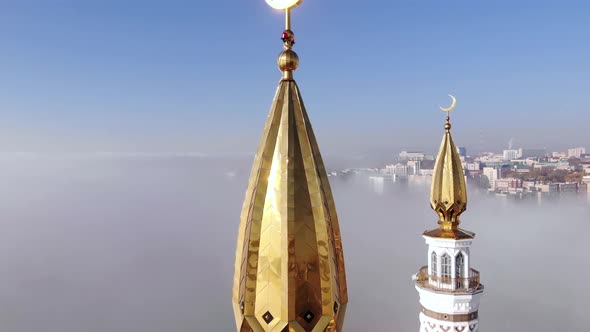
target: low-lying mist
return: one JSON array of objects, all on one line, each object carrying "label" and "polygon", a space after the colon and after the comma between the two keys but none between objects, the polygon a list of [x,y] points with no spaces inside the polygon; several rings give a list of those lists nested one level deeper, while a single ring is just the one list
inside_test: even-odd
[{"label": "low-lying mist", "polygon": [[[235,330],[231,302],[235,240],[251,159],[159,158],[112,158],[56,159],[32,157],[0,161],[0,323],[3,332],[225,332]],[[481,272],[485,290],[480,310],[482,331],[587,331],[590,321],[588,300],[590,296],[590,256],[586,240],[590,224],[590,203],[563,201],[545,205],[520,204],[484,195],[471,187],[468,208],[462,218],[464,228],[478,233],[472,249],[473,267]],[[410,277],[427,261],[426,246],[420,235],[424,230],[436,227],[436,216],[428,206],[428,186],[387,186],[383,194],[376,193],[365,179],[352,177],[332,177],[332,184],[342,228],[350,298],[345,329],[349,331],[418,331],[419,302]]]}]

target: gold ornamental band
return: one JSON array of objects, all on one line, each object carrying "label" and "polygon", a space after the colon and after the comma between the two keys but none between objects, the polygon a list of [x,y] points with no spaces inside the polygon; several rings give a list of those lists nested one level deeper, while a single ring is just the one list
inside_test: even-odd
[{"label": "gold ornamental band", "polygon": [[431,318],[442,321],[457,322],[466,322],[471,321],[478,318],[478,311],[466,314],[446,314],[440,313],[426,309],[426,308],[422,307],[422,313]]}]

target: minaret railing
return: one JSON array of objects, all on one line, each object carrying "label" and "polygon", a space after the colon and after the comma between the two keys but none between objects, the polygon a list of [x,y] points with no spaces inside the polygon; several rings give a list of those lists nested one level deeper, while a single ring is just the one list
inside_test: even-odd
[{"label": "minaret railing", "polygon": [[474,291],[478,289],[480,284],[480,276],[479,271],[472,269],[469,270],[469,274],[464,278],[455,278],[430,275],[428,272],[428,266],[424,266],[419,271],[416,277],[416,282],[419,286],[430,289],[440,291],[450,291],[454,292],[461,291]]}]

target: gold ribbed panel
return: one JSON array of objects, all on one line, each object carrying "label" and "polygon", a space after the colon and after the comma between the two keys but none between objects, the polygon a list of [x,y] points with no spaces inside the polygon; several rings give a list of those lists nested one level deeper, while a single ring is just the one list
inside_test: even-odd
[{"label": "gold ribbed panel", "polygon": [[293,80],[283,80],[279,85],[254,162],[242,211],[237,244],[233,296],[233,300],[238,332],[300,331],[314,332],[341,331],[346,305],[348,301],[340,232],[333,197],[318,146],[297,86]]},{"label": "gold ribbed panel", "polygon": [[450,132],[450,124],[447,122],[447,128],[442,141],[435,165],[431,190],[430,204],[432,208],[439,216],[439,222],[440,228],[424,234],[435,237],[456,238],[470,237],[470,235],[458,229],[460,221],[459,216],[466,210],[467,204],[467,194],[464,174],[460,158]]}]

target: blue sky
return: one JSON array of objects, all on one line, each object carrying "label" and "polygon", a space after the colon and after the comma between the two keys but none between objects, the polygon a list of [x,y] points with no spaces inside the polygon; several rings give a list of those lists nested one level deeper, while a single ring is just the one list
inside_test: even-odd
[{"label": "blue sky", "polygon": [[[501,148],[514,136],[515,145],[561,149],[576,145],[590,145],[588,97],[590,82],[589,3],[585,1],[384,1],[307,0],[292,13],[301,65],[296,75],[324,154],[395,153],[399,148],[435,150],[442,134],[443,114],[436,105],[448,103],[448,92],[457,96],[459,103],[453,119],[456,141],[475,150]],[[273,10],[262,0],[216,1],[101,1],[17,0],[0,2],[0,151],[57,152],[119,151],[124,152],[199,152],[207,154],[249,154],[254,152],[280,75],[276,67],[276,56],[281,49],[282,13]]]}]

